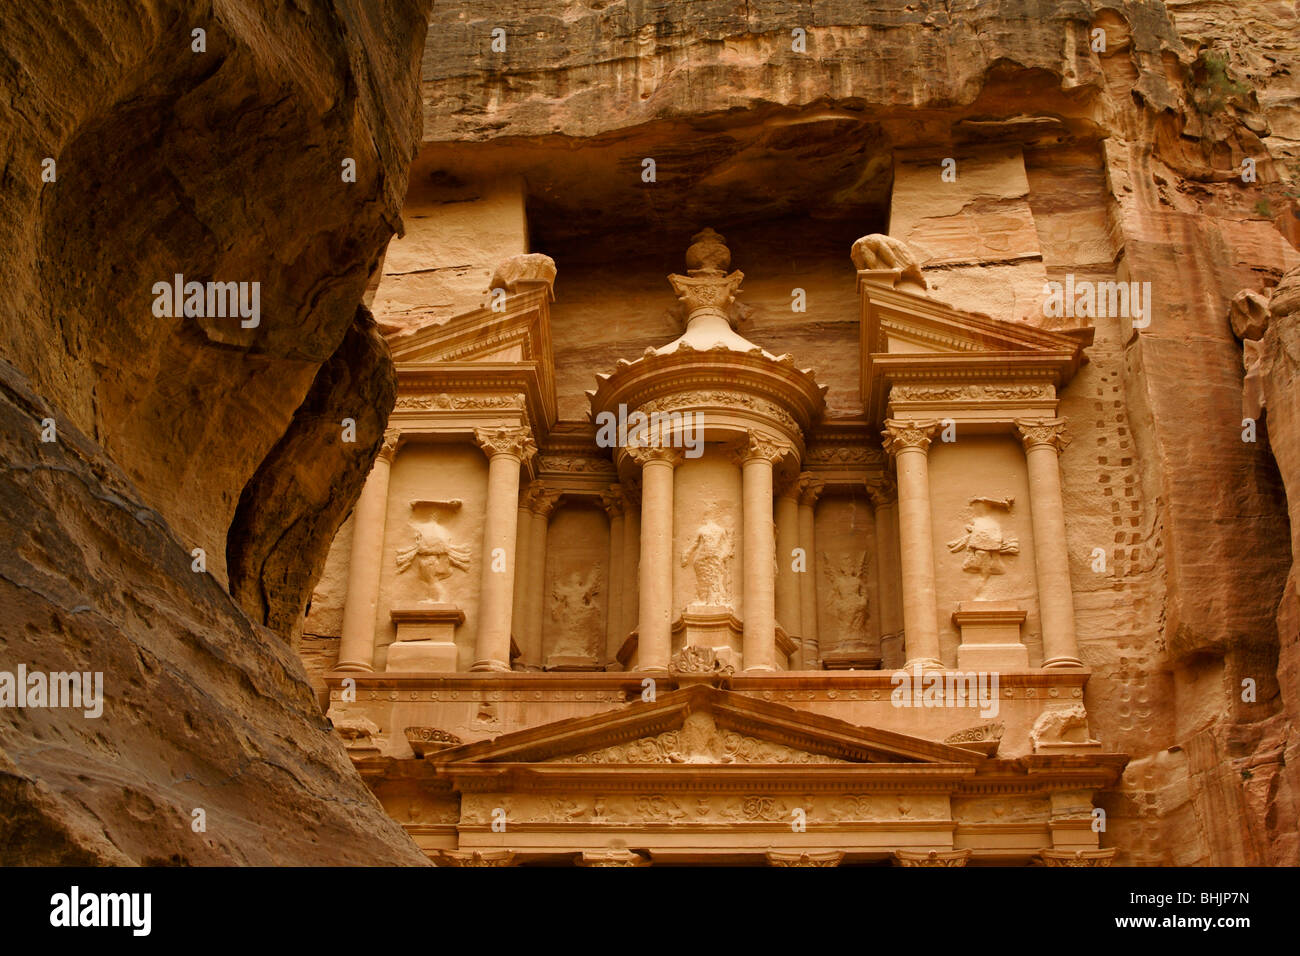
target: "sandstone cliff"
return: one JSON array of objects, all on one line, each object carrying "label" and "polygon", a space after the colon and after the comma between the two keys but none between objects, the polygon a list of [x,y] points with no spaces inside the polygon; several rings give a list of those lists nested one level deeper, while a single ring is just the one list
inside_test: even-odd
[{"label": "sandstone cliff", "polygon": [[[329,542],[357,495],[394,397],[391,361],[360,301],[398,216],[420,124],[416,79],[427,0],[289,6],[261,1],[10,4],[0,15],[0,379],[5,551],[0,569],[3,669],[102,671],[106,701],[100,719],[61,709],[2,709],[0,860],[6,863],[420,863],[423,857],[362,784],[318,709],[289,642]],[[259,320],[159,316],[152,287],[179,274],[190,280],[259,283]],[[356,442],[342,442],[344,418],[355,420]],[[42,441],[45,419],[53,419],[56,441]],[[345,160],[355,160],[355,182],[344,179]],[[207,572],[191,570],[201,548]]]},{"label": "sandstone cliff", "polygon": [[[527,181],[529,230],[561,264],[553,319],[562,416],[578,414],[589,371],[662,339],[669,316],[626,321],[582,304],[590,288],[613,282],[628,301],[648,293],[622,274],[714,217],[748,221],[824,222],[832,239],[837,215],[857,219],[845,232],[888,231],[928,249],[931,283],[953,303],[1003,318],[1051,324],[1032,304],[1045,280],[1067,276],[1152,283],[1154,312],[1145,328],[1125,319],[1098,320],[1092,360],[1062,403],[1075,440],[1063,460],[1073,522],[1068,529],[1082,650],[1094,674],[1087,706],[1099,736],[1134,757],[1119,793],[1107,803],[1108,837],[1131,863],[1297,863],[1296,613],[1278,609],[1294,558],[1284,488],[1267,443],[1242,441],[1240,352],[1223,317],[1238,289],[1268,289],[1297,261],[1296,96],[1290,69],[1300,42],[1293,4],[1220,4],[1206,0],[866,2],[529,3],[495,0],[461,14],[434,14],[422,68],[426,144],[415,186],[452,195],[460,174],[487,171]],[[767,321],[762,286],[750,285],[754,342],[780,350],[855,340],[849,323],[831,318]],[[384,305],[390,330],[400,335],[416,321],[417,275],[396,276]],[[472,294],[485,267],[467,248],[431,284]],[[943,157],[957,157],[955,189],[941,194],[926,178]],[[828,401],[834,414],[854,414],[855,392],[832,383]],[[1105,574],[1092,573],[1087,555],[1099,545],[1112,557]],[[1285,449],[1294,423],[1269,424],[1273,446]],[[650,190],[639,177],[645,157],[656,159],[658,179]],[[772,283],[772,303],[789,294],[789,281]],[[495,28],[505,31],[505,50],[491,49]],[[1242,700],[1246,679],[1258,686],[1256,700]]]}]

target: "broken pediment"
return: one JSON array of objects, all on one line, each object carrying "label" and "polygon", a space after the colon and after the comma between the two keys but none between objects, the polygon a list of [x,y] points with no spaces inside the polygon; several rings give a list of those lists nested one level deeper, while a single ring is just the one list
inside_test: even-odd
[{"label": "broken pediment", "polygon": [[790,765],[822,764],[913,763],[973,765],[984,759],[972,751],[888,731],[854,725],[844,721],[706,685],[696,685],[660,695],[655,702],[638,701],[621,710],[555,722],[428,755],[431,763],[449,765],[517,763],[547,763],[589,765],[634,764]]},{"label": "broken pediment", "polygon": [[[859,268],[858,289],[861,301],[860,338],[861,394],[871,420],[877,423],[890,416],[888,409],[892,387],[900,385],[930,389],[938,401],[950,401],[960,398],[987,398],[994,401],[1032,399],[1054,402],[1056,392],[1070,380],[1086,360],[1083,350],[1093,341],[1093,328],[1055,331],[960,310],[926,294],[915,282],[908,282],[902,269]],[[992,389],[986,396],[979,390]]]}]

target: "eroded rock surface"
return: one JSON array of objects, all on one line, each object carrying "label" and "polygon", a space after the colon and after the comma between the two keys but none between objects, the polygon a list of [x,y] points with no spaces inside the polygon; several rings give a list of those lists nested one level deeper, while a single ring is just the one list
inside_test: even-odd
[{"label": "eroded rock surface", "polygon": [[[417,863],[424,859],[369,795],[312,699],[303,669],[288,643],[334,532],[355,500],[392,400],[392,371],[383,342],[356,309],[394,230],[420,125],[416,83],[427,1],[391,0],[301,7],[269,3],[86,3],[17,5],[0,15],[0,358],[4,359],[3,437],[5,520],[3,668],[102,671],[107,702],[98,720],[68,710],[4,708],[0,857],[4,862]],[[251,317],[165,315],[154,289],[180,275],[191,281],[257,285],[260,311]],[[356,420],[356,443],[339,443],[345,416]],[[40,443],[43,418],[55,420],[57,442]],[[206,834],[190,829],[194,809],[207,810]],[[208,574],[191,571],[193,549],[203,549]]]}]

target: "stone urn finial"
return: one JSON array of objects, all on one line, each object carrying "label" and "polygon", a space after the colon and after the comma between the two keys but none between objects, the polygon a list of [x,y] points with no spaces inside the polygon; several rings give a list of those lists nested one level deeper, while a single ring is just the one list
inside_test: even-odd
[{"label": "stone urn finial", "polygon": [[692,237],[692,244],[686,252],[686,261],[689,276],[710,275],[723,275],[730,266],[731,256],[724,237],[711,228],[706,228]]},{"label": "stone urn finial", "polygon": [[686,254],[687,276],[671,275],[667,278],[686,309],[688,326],[697,318],[703,316],[711,317],[710,321],[722,320],[730,327],[732,323],[731,305],[744,277],[740,271],[726,273],[732,259],[723,237],[711,228],[706,228],[693,237],[693,241]]}]

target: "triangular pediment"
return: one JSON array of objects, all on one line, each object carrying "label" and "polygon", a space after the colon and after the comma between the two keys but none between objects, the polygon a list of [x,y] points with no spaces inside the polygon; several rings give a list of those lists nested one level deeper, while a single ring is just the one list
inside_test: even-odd
[{"label": "triangular pediment", "polygon": [[897,763],[978,764],[985,758],[971,751],[888,731],[866,727],[711,686],[694,686],[662,694],[653,702],[637,701],[620,710],[560,721],[431,754],[426,759],[444,765],[517,763],[540,763],[597,766],[644,764],[769,765]]},{"label": "triangular pediment", "polygon": [[860,281],[863,316],[860,329],[862,396],[872,422],[883,421],[889,386],[902,382],[917,383],[930,381],[952,383],[995,382],[1003,386],[1015,383],[1043,383],[1059,389],[1071,379],[1086,360],[1083,349],[1093,341],[1093,328],[1060,331],[1037,328],[1024,323],[1002,321],[986,315],[960,310],[936,299],[883,283]]},{"label": "triangular pediment", "polygon": [[391,352],[397,368],[441,362],[552,362],[549,323],[549,290],[542,288],[531,288],[506,296],[499,311],[484,306],[452,317],[444,321],[420,327],[410,334],[388,340]]}]

